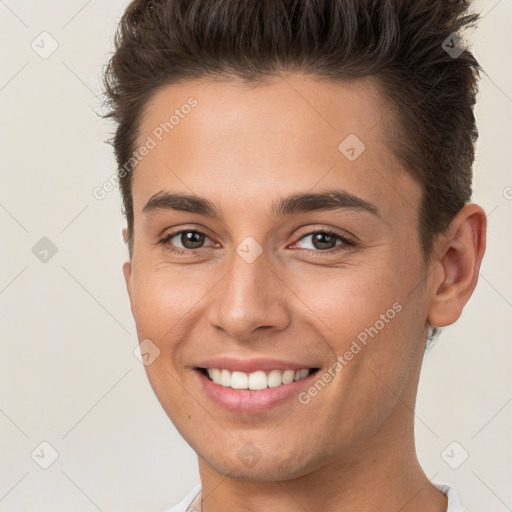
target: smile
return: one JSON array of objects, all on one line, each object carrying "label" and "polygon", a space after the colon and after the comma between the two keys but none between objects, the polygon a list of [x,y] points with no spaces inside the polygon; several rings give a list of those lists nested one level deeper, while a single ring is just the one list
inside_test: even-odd
[{"label": "smile", "polygon": [[261,390],[291,384],[292,382],[304,379],[312,372],[317,369],[306,368],[295,370],[283,370],[275,369],[268,371],[257,371],[250,373],[239,371],[231,371],[227,369],[211,368],[201,369],[203,372],[214,383],[224,387],[241,390],[247,389],[252,390]]},{"label": "smile", "polygon": [[225,369],[195,367],[195,373],[199,380],[198,384],[205,394],[217,405],[228,411],[236,413],[247,413],[254,414],[268,412],[279,405],[287,403],[300,403],[295,398],[310,385],[320,368],[306,368],[281,370],[277,369],[264,371],[259,370],[248,373],[236,370],[232,371]]}]

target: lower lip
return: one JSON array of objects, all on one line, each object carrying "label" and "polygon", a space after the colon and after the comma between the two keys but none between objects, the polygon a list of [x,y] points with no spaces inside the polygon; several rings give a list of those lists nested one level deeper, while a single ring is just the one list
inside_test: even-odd
[{"label": "lower lip", "polygon": [[230,411],[242,413],[254,413],[265,412],[297,395],[304,388],[309,386],[312,379],[318,372],[318,370],[309,374],[306,378],[293,382],[289,384],[272,387],[261,390],[238,390],[216,384],[207,377],[199,370],[194,371],[199,377],[203,389],[210,398],[219,405]]}]

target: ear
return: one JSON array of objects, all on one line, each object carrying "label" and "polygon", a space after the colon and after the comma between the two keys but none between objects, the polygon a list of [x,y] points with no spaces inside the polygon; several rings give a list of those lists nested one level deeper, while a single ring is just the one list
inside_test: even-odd
[{"label": "ear", "polygon": [[[125,280],[127,291],[130,299],[130,303],[132,303],[131,288],[132,265],[131,261],[128,261],[123,264],[122,269]],[[122,233],[123,239],[126,243],[126,238],[127,230],[126,228],[123,228]]]},{"label": "ear", "polygon": [[473,293],[478,281],[479,271],[486,245],[486,236],[487,220],[485,212],[481,207],[475,204],[466,204],[454,218],[446,232],[439,237],[436,244],[437,248],[431,299],[429,309],[428,320],[432,326],[443,327],[454,323],[460,316],[464,307]]},{"label": "ear", "polygon": [[131,261],[128,261],[124,263],[123,264],[122,268],[127,290],[130,300],[132,303],[131,288],[132,264]]}]

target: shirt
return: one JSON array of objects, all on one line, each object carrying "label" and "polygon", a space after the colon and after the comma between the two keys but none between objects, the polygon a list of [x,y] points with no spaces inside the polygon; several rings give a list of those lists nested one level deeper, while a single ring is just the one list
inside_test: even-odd
[{"label": "shirt", "polygon": [[[190,507],[189,512],[200,512],[200,500],[195,498],[199,498],[199,494],[201,490],[201,485],[199,482],[180,502],[165,512],[187,512],[187,508]],[[432,483],[435,487],[446,495],[448,500],[447,512],[465,512],[459,500],[458,495],[455,489],[447,484],[443,483]],[[191,508],[193,504],[195,508]]]}]

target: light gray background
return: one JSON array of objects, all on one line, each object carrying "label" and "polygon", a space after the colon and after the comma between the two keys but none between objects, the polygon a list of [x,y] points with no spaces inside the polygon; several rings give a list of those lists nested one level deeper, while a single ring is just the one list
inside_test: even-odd
[{"label": "light gray background", "polygon": [[[120,236],[123,223],[117,189],[100,202],[92,196],[92,188],[103,184],[116,170],[111,147],[104,143],[114,127],[94,114],[101,107],[100,74],[111,50],[114,29],[128,1],[124,0],[56,0],[49,2],[0,0],[0,31],[3,64],[0,69],[1,147],[0,225],[1,229],[0,306],[1,323],[0,394],[0,511],[162,511],[176,502],[199,481],[195,453],[180,437],[153,394],[142,366],[132,353],[138,342],[120,267],[128,255]],[[418,455],[429,478],[455,486],[468,512],[512,511],[511,456],[512,407],[510,322],[512,310],[512,290],[510,224],[512,217],[511,129],[512,111],[512,72],[510,67],[512,0],[482,0],[473,5],[485,15],[477,32],[465,35],[488,75],[483,77],[476,111],[480,133],[475,168],[474,199],[489,215],[488,244],[478,286],[458,323],[445,329],[424,363],[418,399],[416,429]],[[31,250],[42,237],[48,237],[59,251],[45,263],[39,260]],[[32,41],[48,50],[51,39],[40,40],[46,30],[60,47],[45,60],[31,48]],[[56,461],[46,470],[36,464],[48,459],[50,451],[39,445],[46,440],[59,453]],[[462,449],[470,455],[457,470],[448,465],[462,456]]]}]

